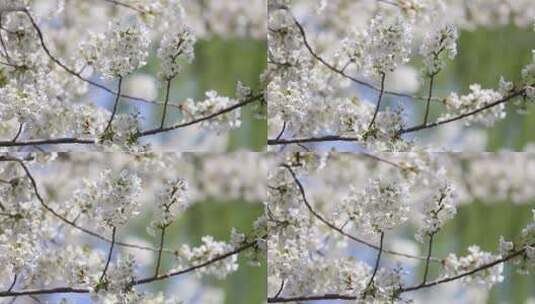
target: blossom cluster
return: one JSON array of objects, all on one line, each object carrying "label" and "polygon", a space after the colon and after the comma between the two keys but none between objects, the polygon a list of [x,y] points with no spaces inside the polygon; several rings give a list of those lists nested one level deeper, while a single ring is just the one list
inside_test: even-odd
[{"label": "blossom cluster", "polygon": [[[223,280],[236,271],[245,271],[238,262],[238,254],[249,262],[246,267],[265,265],[264,258],[266,229],[263,217],[250,221],[250,229],[242,232],[229,228],[228,237],[220,240],[209,234],[199,238],[199,245],[193,237],[186,235],[177,240],[175,223],[189,216],[186,209],[197,203],[208,204],[203,184],[223,184],[232,176],[232,185],[242,192],[227,193],[225,187],[210,189],[213,202],[239,202],[241,208],[262,211],[261,201],[266,192],[256,193],[258,180],[250,180],[239,172],[256,172],[265,177],[268,158],[252,153],[239,153],[220,156],[216,162],[211,161],[217,156],[207,155],[165,153],[161,154],[85,153],[42,154],[17,153],[0,155],[0,260],[5,266],[0,271],[0,299],[9,299],[11,292],[24,292],[30,289],[39,290],[35,296],[44,300],[48,290],[60,287],[64,290],[78,290],[96,303],[222,303],[225,294],[221,289],[209,300],[208,296],[214,288],[203,283],[207,275]],[[207,295],[199,298],[190,292],[168,293],[160,289],[140,289],[137,285],[174,279],[183,273],[196,273],[185,284],[187,289],[196,285],[197,292]],[[207,161],[210,168],[226,167],[226,173],[203,176]],[[61,293],[63,303],[76,302],[73,298]],[[144,227],[141,234],[134,226]],[[238,224],[241,230],[246,223],[242,221]]]},{"label": "blossom cluster", "polygon": [[395,183],[386,182],[379,179],[374,179],[369,181],[364,190],[352,190],[344,204],[350,207],[349,211],[352,221],[356,222],[356,226],[363,231],[373,231],[378,233],[387,231],[392,229],[406,221],[409,209],[407,206],[407,189],[402,185]]},{"label": "blossom cluster", "polygon": [[[460,301],[461,290],[474,288],[483,293],[506,279],[505,264],[510,265],[518,272],[528,274],[532,272],[533,224],[529,221],[520,234],[511,241],[496,240],[496,251],[484,251],[477,245],[468,246],[468,255],[458,255],[455,250],[441,248],[436,242],[448,240],[448,248],[457,243],[457,237],[444,233],[443,229],[472,204],[494,204],[509,199],[513,202],[508,208],[532,208],[530,202],[535,196],[531,189],[530,169],[521,167],[513,169],[510,162],[511,153],[489,154],[479,157],[473,154],[409,153],[351,154],[331,152],[323,154],[311,153],[287,153],[278,158],[280,165],[270,171],[267,213],[270,230],[268,248],[268,279],[269,297],[272,302],[294,299],[333,299],[353,300],[359,303],[405,303],[426,301],[426,293],[410,292],[430,287],[440,295],[440,287],[450,281],[462,282],[448,291],[452,301]],[[495,174],[482,179],[480,166],[491,160],[495,169],[506,171],[514,178],[497,179]],[[511,189],[506,198],[498,197],[482,189],[495,189],[500,187]],[[519,164],[531,164],[531,152],[513,155]],[[439,271],[433,274],[426,269],[422,284],[421,274],[415,267],[420,262],[423,268],[434,267]],[[471,189],[472,185],[480,185],[481,189]],[[526,193],[520,197],[517,192]]]},{"label": "blossom cluster", "polygon": [[[494,126],[507,117],[507,104],[513,104],[520,115],[528,112],[534,91],[531,74],[533,64],[529,63],[517,73],[515,79],[522,79],[522,83],[502,80],[497,88],[483,89],[481,84],[471,83],[468,93],[457,93],[450,85],[444,88],[442,76],[449,62],[455,60],[458,54],[459,38],[463,33],[481,27],[504,26],[513,20],[519,28],[533,25],[533,10],[522,10],[523,1],[519,4],[508,1],[474,1],[468,5],[461,1],[363,1],[359,3],[348,1],[320,1],[320,4],[298,0],[294,1],[271,1],[269,16],[269,66],[265,76],[267,80],[269,136],[273,151],[287,145],[299,150],[298,143],[310,149],[326,147],[353,151],[364,148],[370,151],[454,150],[453,138],[469,137],[460,123],[472,129]],[[451,133],[451,142],[443,142],[419,135],[430,129],[437,130],[434,134]],[[338,141],[353,142],[356,147],[339,146]],[[499,21],[491,21],[491,16],[500,16]],[[419,108],[425,109],[420,117]]]},{"label": "blossom cluster", "polygon": [[95,65],[97,70],[105,77],[112,79],[120,77],[124,77],[146,64],[150,42],[147,29],[143,25],[137,24],[128,24],[128,25],[109,23],[107,32],[103,34],[96,34],[91,36],[88,43],[80,46],[82,56],[88,65]]},{"label": "blossom cluster", "polygon": [[112,170],[107,170],[101,173],[97,181],[85,181],[85,187],[77,192],[74,199],[74,205],[78,205],[80,209],[80,213],[89,218],[97,223],[102,223],[105,228],[120,227],[127,223],[128,220],[139,213],[139,206],[138,197],[142,190],[141,181],[138,176],[127,171],[123,171],[118,175],[113,175]]},{"label": "blossom cluster", "polygon": [[182,71],[182,66],[179,60],[183,60],[190,63],[194,60],[194,46],[196,39],[189,28],[185,27],[169,33],[164,34],[158,50],[158,55],[162,61],[162,66],[161,77],[165,79],[172,79]]},{"label": "blossom cluster", "polygon": [[[220,133],[240,127],[239,116],[242,107],[260,98],[236,100],[208,91],[209,98],[204,102],[189,100],[185,102],[176,101],[173,86],[175,77],[182,73],[184,64],[193,62],[195,55],[194,46],[197,38],[212,39],[215,35],[228,39],[239,37],[250,39],[265,39],[262,14],[262,0],[255,0],[248,4],[238,1],[194,1],[140,0],[132,3],[119,1],[99,1],[93,3],[39,0],[35,1],[2,1],[0,24],[0,131],[2,150],[18,150],[37,142],[50,145],[56,151],[71,150],[82,143],[91,149],[141,151],[151,149],[145,138],[198,124],[207,127],[196,131],[193,141],[214,129]],[[167,125],[163,121],[158,128],[147,126],[147,106],[163,107],[164,116],[174,108],[179,111],[178,115],[167,115]],[[154,60],[159,70],[152,75],[145,74],[146,64]],[[170,118],[178,116],[178,121],[171,124]],[[157,100],[158,96],[168,96],[163,100]],[[157,87],[158,78],[163,84]],[[130,106],[122,108],[125,101]],[[165,91],[159,95],[159,87]],[[104,82],[96,81],[99,76]],[[109,107],[110,100],[116,101]],[[260,90],[255,96],[262,96]],[[220,119],[213,124],[209,121]]]}]

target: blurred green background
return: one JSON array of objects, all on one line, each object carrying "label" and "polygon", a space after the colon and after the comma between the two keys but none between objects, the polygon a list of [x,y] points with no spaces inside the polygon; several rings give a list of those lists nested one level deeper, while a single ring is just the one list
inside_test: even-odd
[{"label": "blurred green background", "polygon": [[[266,41],[256,40],[245,38],[227,38],[213,37],[207,40],[198,40],[195,46],[195,59],[192,65],[185,64],[183,72],[173,81],[170,101],[182,101],[188,98],[199,100],[205,99],[205,91],[215,90],[222,96],[235,97],[236,83],[240,81],[257,93],[261,92],[260,77],[267,64],[267,48]],[[229,141],[225,151],[247,150],[254,151],[264,151],[267,137],[266,103],[254,102],[241,109],[242,126],[229,132]],[[153,128],[159,123],[162,113],[162,109],[149,105],[145,105],[137,103],[136,106],[140,107],[146,124]],[[148,64],[138,72],[157,76],[159,69],[159,61],[153,52]],[[175,108],[169,108],[167,123],[175,122],[182,116]],[[120,107],[120,111],[132,111],[131,104],[123,102]],[[163,87],[160,87],[158,100],[164,100],[165,94]],[[164,140],[177,134],[170,133],[158,135]]]},{"label": "blurred green background", "polygon": [[[187,244],[193,247],[201,245],[201,238],[206,235],[212,235],[216,241],[229,241],[232,228],[236,228],[240,232],[249,235],[252,231],[254,221],[264,212],[261,204],[242,201],[231,201],[223,202],[210,199],[195,204],[183,214],[170,226],[166,232],[165,247],[176,249],[182,244]],[[265,258],[262,258],[262,263],[259,267],[248,265],[250,260],[244,253],[239,255],[239,270],[224,279],[220,280],[213,277],[203,276],[201,280],[206,285],[222,289],[225,295],[225,304],[249,304],[264,303],[266,298],[266,265]],[[145,229],[151,220],[151,213],[146,211],[145,216],[129,227],[128,234],[132,235],[151,243],[155,247],[159,247],[159,238],[150,236]],[[165,294],[169,296],[176,296],[179,300],[181,295],[175,293],[168,287],[173,286],[173,282],[180,284],[178,276],[176,279],[164,280],[143,287],[154,292],[166,290]],[[161,272],[167,272],[176,265],[175,257],[163,254]],[[150,263],[148,267],[153,268],[154,263]]]},{"label": "blurred green background", "polygon": [[[458,57],[439,74],[434,91],[436,96],[446,96],[453,90],[462,93],[469,91],[469,84],[480,83],[483,88],[497,88],[500,76],[517,84],[520,82],[522,68],[532,61],[531,50],[535,48],[535,34],[530,26],[524,29],[511,25],[503,28],[493,29],[480,29],[473,31],[463,31],[460,36]],[[514,239],[532,218],[531,210],[535,205],[516,205],[507,201],[494,204],[476,202],[459,208],[457,216],[439,233],[433,249],[437,256],[445,256],[451,251],[463,256],[470,245],[477,244],[485,251],[496,251],[501,234],[507,239]],[[529,105],[527,114],[519,115],[514,105],[507,103],[507,118],[499,122],[494,127],[482,129],[488,134],[487,151],[498,151],[504,149],[518,151],[523,150],[527,143],[535,142],[535,108]],[[493,286],[487,304],[501,303],[522,304],[529,298],[535,298],[535,275],[528,276],[517,274],[510,265],[506,265],[504,282]],[[432,115],[436,118],[444,108],[434,105]],[[431,267],[431,273],[433,277],[438,274],[438,267]],[[434,131],[417,134],[432,137]],[[427,81],[419,94],[426,94]],[[418,110],[422,114],[425,108],[421,106]],[[419,271],[423,273],[423,265]]]},{"label": "blurred green background", "polygon": [[[497,89],[500,76],[517,84],[521,83],[521,70],[532,61],[532,49],[535,49],[535,33],[532,27],[520,28],[513,25],[494,29],[479,28],[473,31],[461,31],[458,43],[458,55],[455,60],[448,62],[447,66],[436,78],[434,89],[434,96],[445,97],[454,90],[460,94],[466,94],[471,84],[479,83],[484,88]],[[519,108],[508,101],[507,106],[507,118],[499,122],[492,127],[482,129],[488,136],[486,151],[497,151],[503,149],[518,151],[523,150],[527,142],[535,142],[535,108],[528,105],[528,114],[520,115],[515,110]],[[436,119],[444,109],[441,105],[436,104],[432,107],[431,118]],[[426,136],[432,140],[435,130],[418,132],[415,136]],[[419,104],[416,118],[419,124],[424,111],[423,103]],[[419,94],[427,96],[428,84],[428,78],[422,85]]]}]

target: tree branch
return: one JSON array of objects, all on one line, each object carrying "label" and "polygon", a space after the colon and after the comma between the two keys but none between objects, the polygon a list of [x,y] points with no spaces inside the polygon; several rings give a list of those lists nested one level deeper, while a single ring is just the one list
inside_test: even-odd
[{"label": "tree branch", "polygon": [[111,116],[103,133],[106,134],[111,127],[115,116],[117,111],[118,105],[120,98],[121,88],[123,79],[122,76],[119,76],[118,81],[118,91],[114,104]]},{"label": "tree branch", "polygon": [[158,276],[161,262],[162,254],[164,243],[165,233],[167,226],[166,226],[161,229],[161,231],[160,242],[157,259],[154,277],[156,277]]},{"label": "tree branch", "polygon": [[430,108],[430,105],[432,96],[435,74],[434,74],[430,76],[429,90],[428,97],[426,104],[424,120],[422,125],[427,125]]},{"label": "tree branch", "polygon": [[525,93],[525,88],[517,91],[499,100],[481,107],[477,109],[459,115],[451,118],[435,122],[430,124],[422,125],[400,130],[399,133],[400,135],[419,131],[426,129],[434,128],[438,126],[446,124],[460,120],[467,117],[472,116],[486,110],[496,106],[503,103],[510,101],[512,99],[522,95]]},{"label": "tree branch", "polygon": [[[167,132],[174,130],[183,128],[203,122],[240,108],[259,100],[263,99],[263,93],[253,96],[248,99],[212,114],[202,117],[194,119],[188,122],[178,124],[170,127],[153,129],[140,132],[138,137],[145,137]],[[66,138],[57,138],[55,139],[42,139],[16,142],[8,141],[0,141],[0,147],[9,147],[32,146],[50,144],[82,144],[87,145],[96,144],[96,140],[92,139]]]},{"label": "tree branch", "polygon": [[[130,284],[133,286],[150,283],[192,272],[198,269],[205,267],[241,252],[253,247],[257,244],[255,239],[230,252],[223,254],[203,263],[190,267],[180,271],[170,272],[166,274],[134,281]],[[57,287],[59,288],[40,289],[16,291],[8,291],[0,292],[0,297],[12,297],[30,295],[48,294],[69,293],[90,293],[89,289],[84,288],[62,287]],[[267,235],[263,235],[261,239],[267,238]]]},{"label": "tree branch", "polygon": [[370,131],[372,127],[373,127],[380,108],[382,99],[384,92],[384,88],[386,75],[383,71],[383,73],[381,73],[381,86],[377,104],[376,107],[373,117],[369,125],[368,130],[369,131]]},{"label": "tree branch", "polygon": [[432,248],[433,244],[434,234],[431,234],[429,237],[428,252],[425,266],[423,278],[422,283],[423,286],[426,283],[429,270],[430,262],[429,264],[432,253]]},{"label": "tree branch", "polygon": [[380,236],[380,243],[376,260],[373,272],[371,277],[365,289],[364,293],[366,293],[370,288],[374,282],[375,277],[379,267],[380,263],[381,256],[383,251],[384,237],[384,232],[381,231]]},{"label": "tree branch", "polygon": [[[24,163],[23,159],[14,158],[0,155],[0,161],[10,161],[19,163],[25,172],[28,179],[29,179],[35,195],[42,207],[48,211],[63,222],[74,228],[91,236],[110,243],[113,241],[97,233],[90,230],[77,225],[76,223],[68,219],[61,215],[46,203],[42,197],[38,189],[37,184],[33,176],[30,171]],[[158,249],[116,241],[115,244],[119,246],[151,251],[156,252],[158,251]],[[163,249],[167,253],[173,254],[175,250],[167,249]]]},{"label": "tree branch", "polygon": [[[328,221],[321,215],[315,211],[307,200],[304,188],[302,184],[297,177],[295,173],[291,167],[283,163],[282,167],[286,168],[292,176],[294,181],[298,187],[302,198],[305,205],[310,212],[319,220],[327,226],[332,229],[336,231],[342,235],[356,242],[374,249],[379,250],[385,253],[389,254],[408,258],[421,260],[425,260],[427,257],[416,256],[397,252],[385,249],[381,249],[380,247],[370,243],[366,241],[356,237],[344,231]],[[442,262],[439,258],[431,258],[432,261],[437,262]]]},{"label": "tree branch", "polygon": [[102,282],[105,277],[112,257],[114,245],[115,245],[116,228],[115,225],[112,229],[112,232],[111,243],[107,259],[104,269],[100,277],[99,282]]},{"label": "tree branch", "polygon": [[[425,284],[421,284],[412,287],[402,288],[398,290],[399,294],[403,293],[431,287],[457,280],[484,270],[508,261],[525,253],[526,248],[525,247],[504,257],[476,268],[470,271],[467,271],[458,275],[437,280]],[[324,300],[355,300],[358,298],[352,295],[332,294],[325,294],[323,295],[301,296],[278,298],[268,298],[268,303],[297,302]],[[534,243],[528,246],[535,246],[535,243]]]},{"label": "tree branch", "polygon": [[[344,72],[344,71],[337,68],[332,64],[331,64],[315,52],[307,38],[306,32],[304,28],[292,13],[288,7],[283,7],[290,15],[293,19],[302,37],[304,45],[308,51],[315,59],[321,63],[326,67],[332,71],[356,83],[364,86],[371,89],[379,92],[381,89],[375,86],[351,76]],[[386,90],[385,89],[384,94],[401,97],[408,98],[416,100],[424,100],[425,98],[421,96],[413,96],[409,94],[405,94]],[[439,101],[439,98],[433,98],[431,99]]]},{"label": "tree branch", "polygon": [[160,129],[163,129],[164,127],[167,110],[167,106],[169,101],[170,90],[171,84],[172,79],[167,79],[166,94],[163,110],[162,118],[161,120]]}]

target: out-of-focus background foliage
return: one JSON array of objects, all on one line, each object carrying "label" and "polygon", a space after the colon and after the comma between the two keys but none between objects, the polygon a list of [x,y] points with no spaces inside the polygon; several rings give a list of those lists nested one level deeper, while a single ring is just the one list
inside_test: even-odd
[{"label": "out-of-focus background foliage", "polygon": [[[179,103],[190,97],[196,100],[204,100],[206,91],[215,90],[222,96],[235,97],[236,84],[240,80],[257,94],[261,90],[259,78],[267,63],[266,41],[256,40],[249,38],[226,38],[212,37],[206,40],[199,40],[195,46],[195,59],[192,65],[185,65],[184,71],[177,77],[172,85],[170,102]],[[230,136],[225,148],[218,147],[218,151],[231,151],[240,150],[263,151],[265,147],[267,135],[267,123],[265,113],[265,104],[261,105],[257,101],[241,109],[242,126],[220,136]],[[136,103],[144,119],[145,128],[158,126],[161,118],[162,108],[151,105]],[[164,144],[168,141],[181,143],[181,131],[173,131],[151,138],[151,142],[160,142]],[[139,73],[157,76],[159,69],[159,61],[153,52],[148,64]],[[167,126],[183,116],[175,109],[170,107],[168,111]],[[199,131],[203,134],[195,134],[195,141],[202,142],[206,136],[213,136],[215,132],[207,131],[208,132]],[[122,102],[120,110],[125,111],[131,111],[132,103]],[[158,100],[164,100],[164,87],[160,85]],[[191,149],[191,151],[206,150],[207,149]],[[174,147],[167,145],[168,149]]]},{"label": "out-of-focus background foliage", "polygon": [[[532,61],[532,51],[535,47],[535,34],[532,27],[524,28],[519,28],[513,25],[493,29],[481,28],[471,31],[461,31],[458,43],[458,55],[455,60],[449,62],[446,68],[437,76],[434,89],[434,96],[445,97],[454,90],[460,95],[468,93],[470,84],[480,83],[483,88],[497,89],[501,75],[507,80],[512,81],[516,84],[520,84],[521,72],[522,68]],[[528,106],[527,114],[519,115],[516,111],[519,107],[509,102],[507,106],[507,117],[490,128],[475,126],[468,128],[481,130],[481,134],[486,140],[480,149],[484,151],[497,151],[503,149],[518,151],[523,150],[528,142],[535,142],[535,110],[534,106]],[[425,137],[424,141],[431,143],[436,139],[439,129],[420,132],[413,135],[417,137]],[[432,108],[432,117],[436,119],[444,109],[441,105],[435,104]],[[424,107],[422,102],[415,116],[415,123],[420,123],[423,116]],[[420,94],[426,96],[428,87],[428,78],[424,84],[422,80]],[[469,129],[464,128],[459,132],[464,133]],[[462,121],[458,125],[464,127]],[[464,135],[459,133],[459,137]],[[460,146],[460,150],[464,147]]]},{"label": "out-of-focus background foliage", "polygon": [[[177,248],[182,244],[188,244],[192,246],[202,245],[201,238],[206,235],[211,235],[217,240],[229,241],[231,228],[235,228],[240,232],[247,234],[251,231],[255,220],[264,212],[261,204],[253,204],[249,202],[241,201],[222,202],[215,199],[197,203],[180,217],[177,222],[171,225],[166,234],[166,248]],[[264,258],[260,267],[249,265],[250,259],[243,252],[239,259],[240,267],[238,271],[221,280],[203,277],[203,284],[220,289],[224,292],[225,304],[257,304],[264,303],[266,298],[266,262]],[[143,287],[153,292],[165,290],[167,295],[181,299],[181,293],[185,290],[180,285],[184,277],[179,277],[174,279],[164,280],[154,284],[150,284]],[[151,219],[150,214],[146,214],[146,216],[130,227],[128,234],[152,243],[153,247],[158,247],[158,239],[151,236],[146,232],[146,228]],[[173,257],[164,255],[162,266],[162,271],[167,271],[176,264]],[[153,263],[149,263],[148,271],[153,271]],[[196,274],[189,274],[190,277]]]},{"label": "out-of-focus background foliage", "polygon": [[[438,96],[446,96],[449,91],[467,92],[469,84],[480,83],[485,88],[497,88],[500,75],[516,84],[520,82],[521,69],[532,60],[531,50],[535,47],[535,34],[532,28],[521,29],[513,26],[496,29],[480,29],[473,31],[463,31],[460,36],[458,57],[439,75],[435,91]],[[502,234],[506,239],[513,239],[532,218],[531,210],[534,206],[535,202],[527,206],[518,206],[509,201],[496,204],[485,204],[485,202],[476,202],[459,209],[458,216],[439,234],[434,251],[440,256],[452,251],[464,255],[466,248],[472,244],[479,244],[483,250],[495,251],[498,245],[497,241]],[[507,107],[507,118],[499,122],[494,127],[480,129],[487,136],[486,151],[495,151],[506,149],[517,151],[523,150],[528,143],[535,142],[535,108],[529,105],[527,114],[519,115],[510,103]],[[487,303],[524,303],[529,298],[535,297],[535,275],[524,276],[511,271],[511,267],[505,267],[505,281],[493,288]],[[419,134],[429,136],[432,140],[435,130]]]}]

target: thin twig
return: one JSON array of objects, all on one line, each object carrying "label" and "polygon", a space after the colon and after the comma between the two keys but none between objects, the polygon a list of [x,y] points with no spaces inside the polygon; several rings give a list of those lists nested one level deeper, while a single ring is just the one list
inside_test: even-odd
[{"label": "thin twig", "polygon": [[430,109],[430,105],[432,96],[435,74],[434,74],[430,76],[429,90],[427,102],[426,101],[426,106],[424,120],[422,125],[426,125],[428,121],[428,118]]},{"label": "thin twig", "polygon": [[[379,251],[380,247],[352,235],[339,228],[335,225],[328,221],[321,215],[315,211],[308,201],[305,192],[304,187],[291,167],[283,163],[282,167],[286,168],[291,174],[296,185],[298,186],[303,202],[307,208],[316,218],[329,227],[344,236],[356,242],[374,249]],[[388,254],[395,255],[408,258],[422,260],[426,260],[426,257],[411,255],[397,252],[389,250],[383,248],[381,251]],[[443,262],[439,258],[431,257],[432,261],[437,262]]]},{"label": "thin twig", "polygon": [[427,257],[425,265],[424,273],[422,283],[423,286],[426,283],[429,270],[430,263],[430,259],[432,254],[432,248],[433,244],[434,234],[430,234],[429,238],[428,251]]},{"label": "thin twig", "polygon": [[171,83],[172,79],[167,79],[166,92],[166,94],[164,104],[162,117],[160,127],[160,129],[163,129],[164,127],[166,116],[167,111],[167,107],[169,100]]},{"label": "thin twig", "polygon": [[[435,286],[460,279],[467,276],[471,275],[508,261],[525,253],[526,246],[514,252],[505,257],[496,260],[490,263],[481,266],[469,271],[464,272],[458,275],[444,278],[427,283],[405,288],[398,289],[398,294]],[[325,294],[323,295],[300,296],[281,298],[268,298],[268,303],[297,302],[325,300],[355,300],[358,298],[354,295],[332,294]],[[535,246],[534,242],[528,246]]]},{"label": "thin twig", "polygon": [[385,72],[381,73],[381,84],[380,91],[376,107],[373,117],[369,125],[368,130],[369,131],[370,131],[372,127],[373,127],[380,108],[382,99],[383,97],[386,74],[384,73]]},{"label": "thin twig", "polygon": [[24,123],[22,122],[20,122],[19,125],[19,127],[16,134],[12,140],[12,142],[16,142],[20,135],[22,131]]},{"label": "thin twig", "polygon": [[155,272],[154,276],[157,277],[159,274],[160,266],[161,262],[162,254],[164,243],[165,233],[167,226],[166,226],[161,229],[160,243],[159,247],[157,260],[156,265]]},{"label": "thin twig", "polygon": [[[139,137],[143,137],[150,136],[186,127],[197,124],[201,122],[206,121],[232,111],[236,110],[263,98],[263,94],[260,94],[253,96],[248,99],[212,114],[202,117],[194,119],[190,121],[178,124],[170,127],[147,130],[139,133]],[[67,138],[57,138],[53,139],[44,139],[30,140],[22,142],[0,141],[0,147],[36,146],[40,145],[65,144],[78,144],[91,145],[97,142],[93,139]]]},{"label": "thin twig", "polygon": [[138,12],[144,14],[148,14],[149,12],[143,10],[132,5],[115,0],[101,0],[103,1],[111,3],[115,5],[124,7]]},{"label": "thin twig", "polygon": [[451,118],[424,125],[420,125],[413,127],[405,129],[400,130],[399,133],[400,135],[419,131],[426,129],[434,128],[438,126],[446,124],[460,120],[464,118],[469,117],[496,106],[503,103],[507,102],[510,100],[522,95],[525,94],[525,88],[517,91],[499,100],[486,105],[479,108],[459,115]]},{"label": "thin twig", "polygon": [[280,288],[279,289],[274,297],[276,298],[280,296],[281,295],[283,290],[284,290],[285,282],[284,278],[281,282]]},{"label": "thin twig", "polygon": [[112,234],[110,247],[106,263],[103,271],[100,277],[99,282],[102,282],[105,277],[112,257],[114,245],[115,245],[116,229],[115,225],[112,229]]},{"label": "thin twig", "polygon": [[374,282],[375,277],[377,273],[380,263],[381,256],[383,251],[384,237],[384,232],[381,231],[380,236],[379,248],[375,264],[373,272],[371,277],[366,287],[364,292],[368,291]]},{"label": "thin twig", "polygon": [[[35,195],[38,200],[43,207],[53,215],[59,219],[63,222],[80,231],[104,241],[111,243],[111,240],[97,233],[83,227],[79,226],[74,222],[68,219],[61,215],[46,203],[40,193],[38,189],[37,184],[33,176],[30,171],[24,163],[22,159],[15,158],[4,156],[0,156],[0,161],[11,161],[19,163],[23,169],[32,186]],[[119,246],[151,251],[156,252],[158,251],[158,249],[150,247],[132,244],[121,242],[116,241],[115,244]],[[167,253],[173,254],[175,250],[168,249],[163,250]]]},{"label": "thin twig", "polygon": [[[281,8],[286,9],[293,19],[303,39],[303,43],[308,51],[315,59],[321,63],[326,67],[332,71],[354,82],[369,88],[376,91],[380,91],[380,88],[358,79],[349,75],[328,62],[323,58],[315,52],[307,38],[306,32],[304,28],[296,18],[286,6]],[[406,94],[384,90],[384,94],[401,97],[408,98],[416,100],[424,100],[425,98],[421,96],[414,96]],[[437,98],[433,98],[433,100],[441,100]]]},{"label": "thin twig", "polygon": [[276,140],[279,140],[283,135],[286,129],[286,125],[287,125],[286,121],[283,121],[283,125],[281,130],[276,138]]},{"label": "thin twig", "polygon": [[122,76],[119,76],[118,81],[118,93],[117,93],[113,108],[111,116],[103,133],[106,134],[111,127],[118,108],[118,104],[120,99],[122,83],[123,79]]},{"label": "thin twig", "polygon": [[16,284],[18,276],[18,274],[15,274],[12,282],[10,286],[7,291],[10,292],[11,292],[14,287]]},{"label": "thin twig", "polygon": [[329,135],[325,136],[317,137],[304,138],[282,139],[268,139],[268,145],[285,145],[289,144],[308,143],[331,142],[336,141],[353,142],[357,142],[361,140],[361,138],[355,137],[348,137],[333,135]]}]

